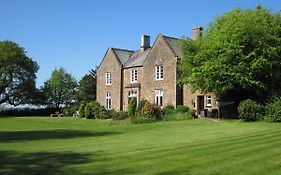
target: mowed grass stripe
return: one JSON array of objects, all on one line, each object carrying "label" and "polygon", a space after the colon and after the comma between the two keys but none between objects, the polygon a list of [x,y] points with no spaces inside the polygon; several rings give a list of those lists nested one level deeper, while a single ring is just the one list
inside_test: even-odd
[{"label": "mowed grass stripe", "polygon": [[[261,140],[255,139],[253,143],[249,140],[241,142],[238,138],[236,144],[233,144],[233,141],[228,143],[223,140],[219,141],[218,140],[218,144],[206,145],[202,145],[194,147],[194,146],[187,145],[170,149],[167,147],[162,147],[160,146],[156,148],[154,147],[147,147],[140,150],[140,149],[133,150],[125,152],[121,152],[121,151],[113,153],[114,152],[110,152],[111,157],[118,157],[120,161],[125,160],[126,162],[131,155],[133,161],[135,161],[142,157],[144,159],[149,158],[151,159],[161,157],[165,157],[169,156],[170,158],[174,155],[180,155],[180,153],[183,153],[183,150],[191,155],[196,154],[196,156],[199,156],[204,159],[206,154],[210,155],[223,153],[228,155],[235,156],[237,153],[246,155],[247,153],[252,154],[252,152],[258,153],[259,150],[268,150],[263,148],[271,149],[270,144],[273,148],[281,142],[279,135],[275,136],[277,137],[273,137],[265,141],[262,141],[263,137],[260,136]],[[142,156],[135,156],[139,154],[142,154]],[[218,147],[223,146],[224,147]]]},{"label": "mowed grass stripe", "polygon": [[[261,160],[265,158],[268,158],[272,155],[265,155],[264,152],[268,152],[267,148],[268,149],[272,149],[268,145],[272,144],[272,147],[278,147],[280,144],[280,140],[279,138],[274,143],[272,139],[271,142],[259,143],[260,142],[254,143],[249,142],[248,141],[249,145],[245,144],[246,148],[240,149],[238,153],[233,151],[232,153],[225,155],[226,152],[233,149],[230,147],[225,147],[226,150],[218,149],[214,152],[212,147],[203,149],[200,147],[196,148],[196,150],[192,150],[188,149],[190,147],[179,147],[171,150],[165,149],[160,150],[156,152],[152,151],[145,152],[141,152],[137,154],[119,154],[113,155],[107,159],[115,160],[118,156],[118,161],[122,164],[126,165],[133,163],[132,167],[142,164],[150,164],[150,161],[155,162],[160,159],[162,162],[164,158],[169,162],[177,162],[184,161],[188,164],[182,167],[182,169],[188,169],[197,168],[202,169],[203,165],[208,165],[208,171],[221,167],[225,167],[230,168],[233,166],[241,164],[248,164],[256,160]],[[220,166],[221,162],[225,162],[230,165],[228,167],[224,163]],[[206,155],[202,157],[201,153],[202,152]],[[253,147],[246,147],[254,145],[257,145]],[[228,162],[229,159],[232,159],[232,161]],[[112,161],[107,164],[111,165]],[[178,170],[181,167],[177,167]],[[271,166],[267,165],[269,167],[273,167]],[[211,150],[211,153],[208,151]],[[211,156],[212,160],[210,161]],[[238,157],[238,159],[235,158]]]},{"label": "mowed grass stripe", "polygon": [[[132,162],[140,162],[144,163],[148,160],[152,161],[159,159],[159,157],[166,158],[164,157],[169,157],[170,161],[174,160],[181,161],[178,155],[182,155],[185,152],[189,152],[190,157],[202,157],[196,162],[203,162],[198,166],[202,167],[203,165],[210,164],[210,162],[205,162],[201,160],[208,160],[207,157],[214,156],[212,162],[221,162],[225,160],[220,157],[226,157],[225,153],[234,149],[239,149],[240,153],[237,155],[244,155],[244,157],[248,157],[247,151],[250,154],[257,152],[261,149],[267,150],[272,148],[267,146],[271,144],[274,147],[278,147],[280,144],[280,136],[279,132],[274,135],[271,134],[272,138],[269,136],[271,131],[270,130],[267,134],[256,133],[249,138],[251,139],[245,139],[245,136],[241,136],[236,138],[237,139],[218,140],[211,145],[206,144],[196,145],[195,147],[191,147],[195,145],[187,145],[182,148],[179,147],[171,150],[158,148],[144,148],[149,151],[141,151],[137,150],[137,154],[133,151],[129,153],[122,153],[110,156],[113,161],[116,157],[122,163],[128,165],[128,159]],[[228,156],[238,157],[235,152]],[[265,141],[263,140],[267,138],[271,138]],[[244,149],[240,149],[240,147],[245,147]],[[221,145],[224,145],[224,147],[220,148]],[[193,156],[191,156],[195,153],[198,153]],[[236,142],[238,144],[232,144]],[[221,153],[223,155],[217,155]],[[276,142],[276,144],[272,143]],[[201,153],[205,155],[201,155]],[[194,148],[190,149],[187,148]],[[170,156],[175,155],[177,156]],[[218,149],[215,148],[218,147]]]},{"label": "mowed grass stripe", "polygon": [[[0,120],[0,135],[6,137],[11,133],[14,138],[0,138],[0,154],[6,154],[5,159],[1,161],[0,169],[18,174],[15,169],[20,170],[26,174],[95,174],[210,174],[281,174],[281,128],[279,124],[275,124],[259,122],[253,123],[244,123],[237,121],[229,121],[213,122],[209,120],[197,120],[170,122],[161,122],[143,125],[111,125],[109,121],[75,119],[69,118],[6,118]],[[21,131],[25,134],[25,138],[19,138],[13,131]],[[43,160],[36,156],[42,154],[51,160]],[[65,160],[63,155],[74,155]],[[81,162],[75,161],[77,156]],[[42,132],[42,138],[37,135]],[[14,169],[7,169],[12,166]],[[63,156],[54,156],[58,154]]]}]

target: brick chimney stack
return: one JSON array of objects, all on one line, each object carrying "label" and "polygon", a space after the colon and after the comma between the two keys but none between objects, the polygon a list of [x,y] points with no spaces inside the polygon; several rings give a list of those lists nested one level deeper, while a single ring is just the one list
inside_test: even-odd
[{"label": "brick chimney stack", "polygon": [[141,47],[142,51],[144,51],[148,48],[150,48],[150,36],[148,35],[142,35],[141,38]]},{"label": "brick chimney stack", "polygon": [[201,26],[195,26],[192,30],[192,39],[195,40],[196,40],[202,37],[202,33],[203,29]]}]

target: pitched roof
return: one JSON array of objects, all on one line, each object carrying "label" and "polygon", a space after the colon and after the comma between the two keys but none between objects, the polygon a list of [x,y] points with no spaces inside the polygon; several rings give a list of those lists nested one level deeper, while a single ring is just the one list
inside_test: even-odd
[{"label": "pitched roof", "polygon": [[112,49],[115,53],[118,59],[123,66],[124,66],[126,62],[131,56],[134,52],[135,51],[129,50],[116,48],[112,48]]},{"label": "pitched roof", "polygon": [[112,49],[116,55],[121,64],[126,68],[127,67],[142,66],[144,61],[151,49],[152,48],[148,48],[144,51],[140,50],[135,51],[123,49],[116,48],[112,48]]},{"label": "pitched roof", "polygon": [[[124,49],[116,48],[112,48],[117,57],[117,58],[122,65],[126,68],[137,66],[142,66],[146,58],[150,52],[152,48],[148,48],[144,51],[140,50],[142,49],[136,51]],[[181,57],[182,57],[181,46],[180,40],[181,39],[168,36],[166,36],[162,35],[167,42],[171,49],[172,49],[176,56]]]},{"label": "pitched roof", "polygon": [[163,36],[166,40],[168,44],[169,44],[171,48],[177,56],[181,58],[182,57],[181,46],[180,40],[181,39],[168,36],[164,36],[163,34]]},{"label": "pitched roof", "polygon": [[134,52],[132,56],[129,58],[125,64],[125,67],[131,67],[138,66],[142,66],[145,59],[149,53],[151,49],[152,48],[148,48],[144,51],[140,50]]}]

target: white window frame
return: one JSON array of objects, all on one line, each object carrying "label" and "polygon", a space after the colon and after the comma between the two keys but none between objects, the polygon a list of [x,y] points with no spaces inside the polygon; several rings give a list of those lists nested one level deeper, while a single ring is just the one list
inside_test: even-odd
[{"label": "white window frame", "polygon": [[211,95],[207,95],[206,98],[206,105],[207,107],[211,107],[212,105],[212,96]]},{"label": "white window frame", "polygon": [[105,102],[105,108],[108,110],[112,109],[112,102],[111,93],[109,92],[106,93]]},{"label": "white window frame", "polygon": [[164,70],[163,65],[158,65],[156,66],[155,67],[155,80],[163,80],[164,78]]},{"label": "white window frame", "polygon": [[164,91],[161,89],[156,89],[155,92],[155,104],[158,106],[163,107],[164,99]]},{"label": "white window frame", "polygon": [[133,90],[129,91],[128,92],[128,103],[129,105],[130,98],[135,98],[137,102],[138,100],[138,92]]},{"label": "white window frame", "polygon": [[131,83],[136,83],[138,78],[137,69],[133,69],[135,70],[131,70]]},{"label": "white window frame", "polygon": [[110,72],[106,72],[106,76],[105,74],[106,80],[106,85],[111,85],[112,81],[111,73]]},{"label": "white window frame", "polygon": [[128,91],[128,97],[137,97],[137,91],[131,90],[133,91]]}]

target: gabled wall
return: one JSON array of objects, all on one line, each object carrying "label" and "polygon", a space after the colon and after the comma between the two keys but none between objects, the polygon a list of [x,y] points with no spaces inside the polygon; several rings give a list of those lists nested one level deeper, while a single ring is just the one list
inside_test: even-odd
[{"label": "gabled wall", "polygon": [[[150,53],[146,59],[143,66],[143,74],[142,93],[142,97],[149,101],[149,102],[154,103],[155,101],[155,89],[161,89],[164,91],[163,100],[163,106],[170,105],[176,106],[176,74],[177,58],[169,46],[167,42],[163,36],[159,34],[154,44]],[[164,71],[164,79],[156,81],[155,78],[155,65],[163,65]]]},{"label": "gabled wall", "polygon": [[[122,86],[122,66],[120,63],[113,50],[111,49],[112,48],[108,49],[99,67],[97,70],[97,100],[101,105],[105,106],[105,101],[106,101],[105,97],[107,92],[111,92],[112,106],[116,111],[122,110],[121,100],[122,100],[121,90]],[[112,84],[110,85],[106,85],[106,72],[110,72],[111,74],[112,80]]]}]

